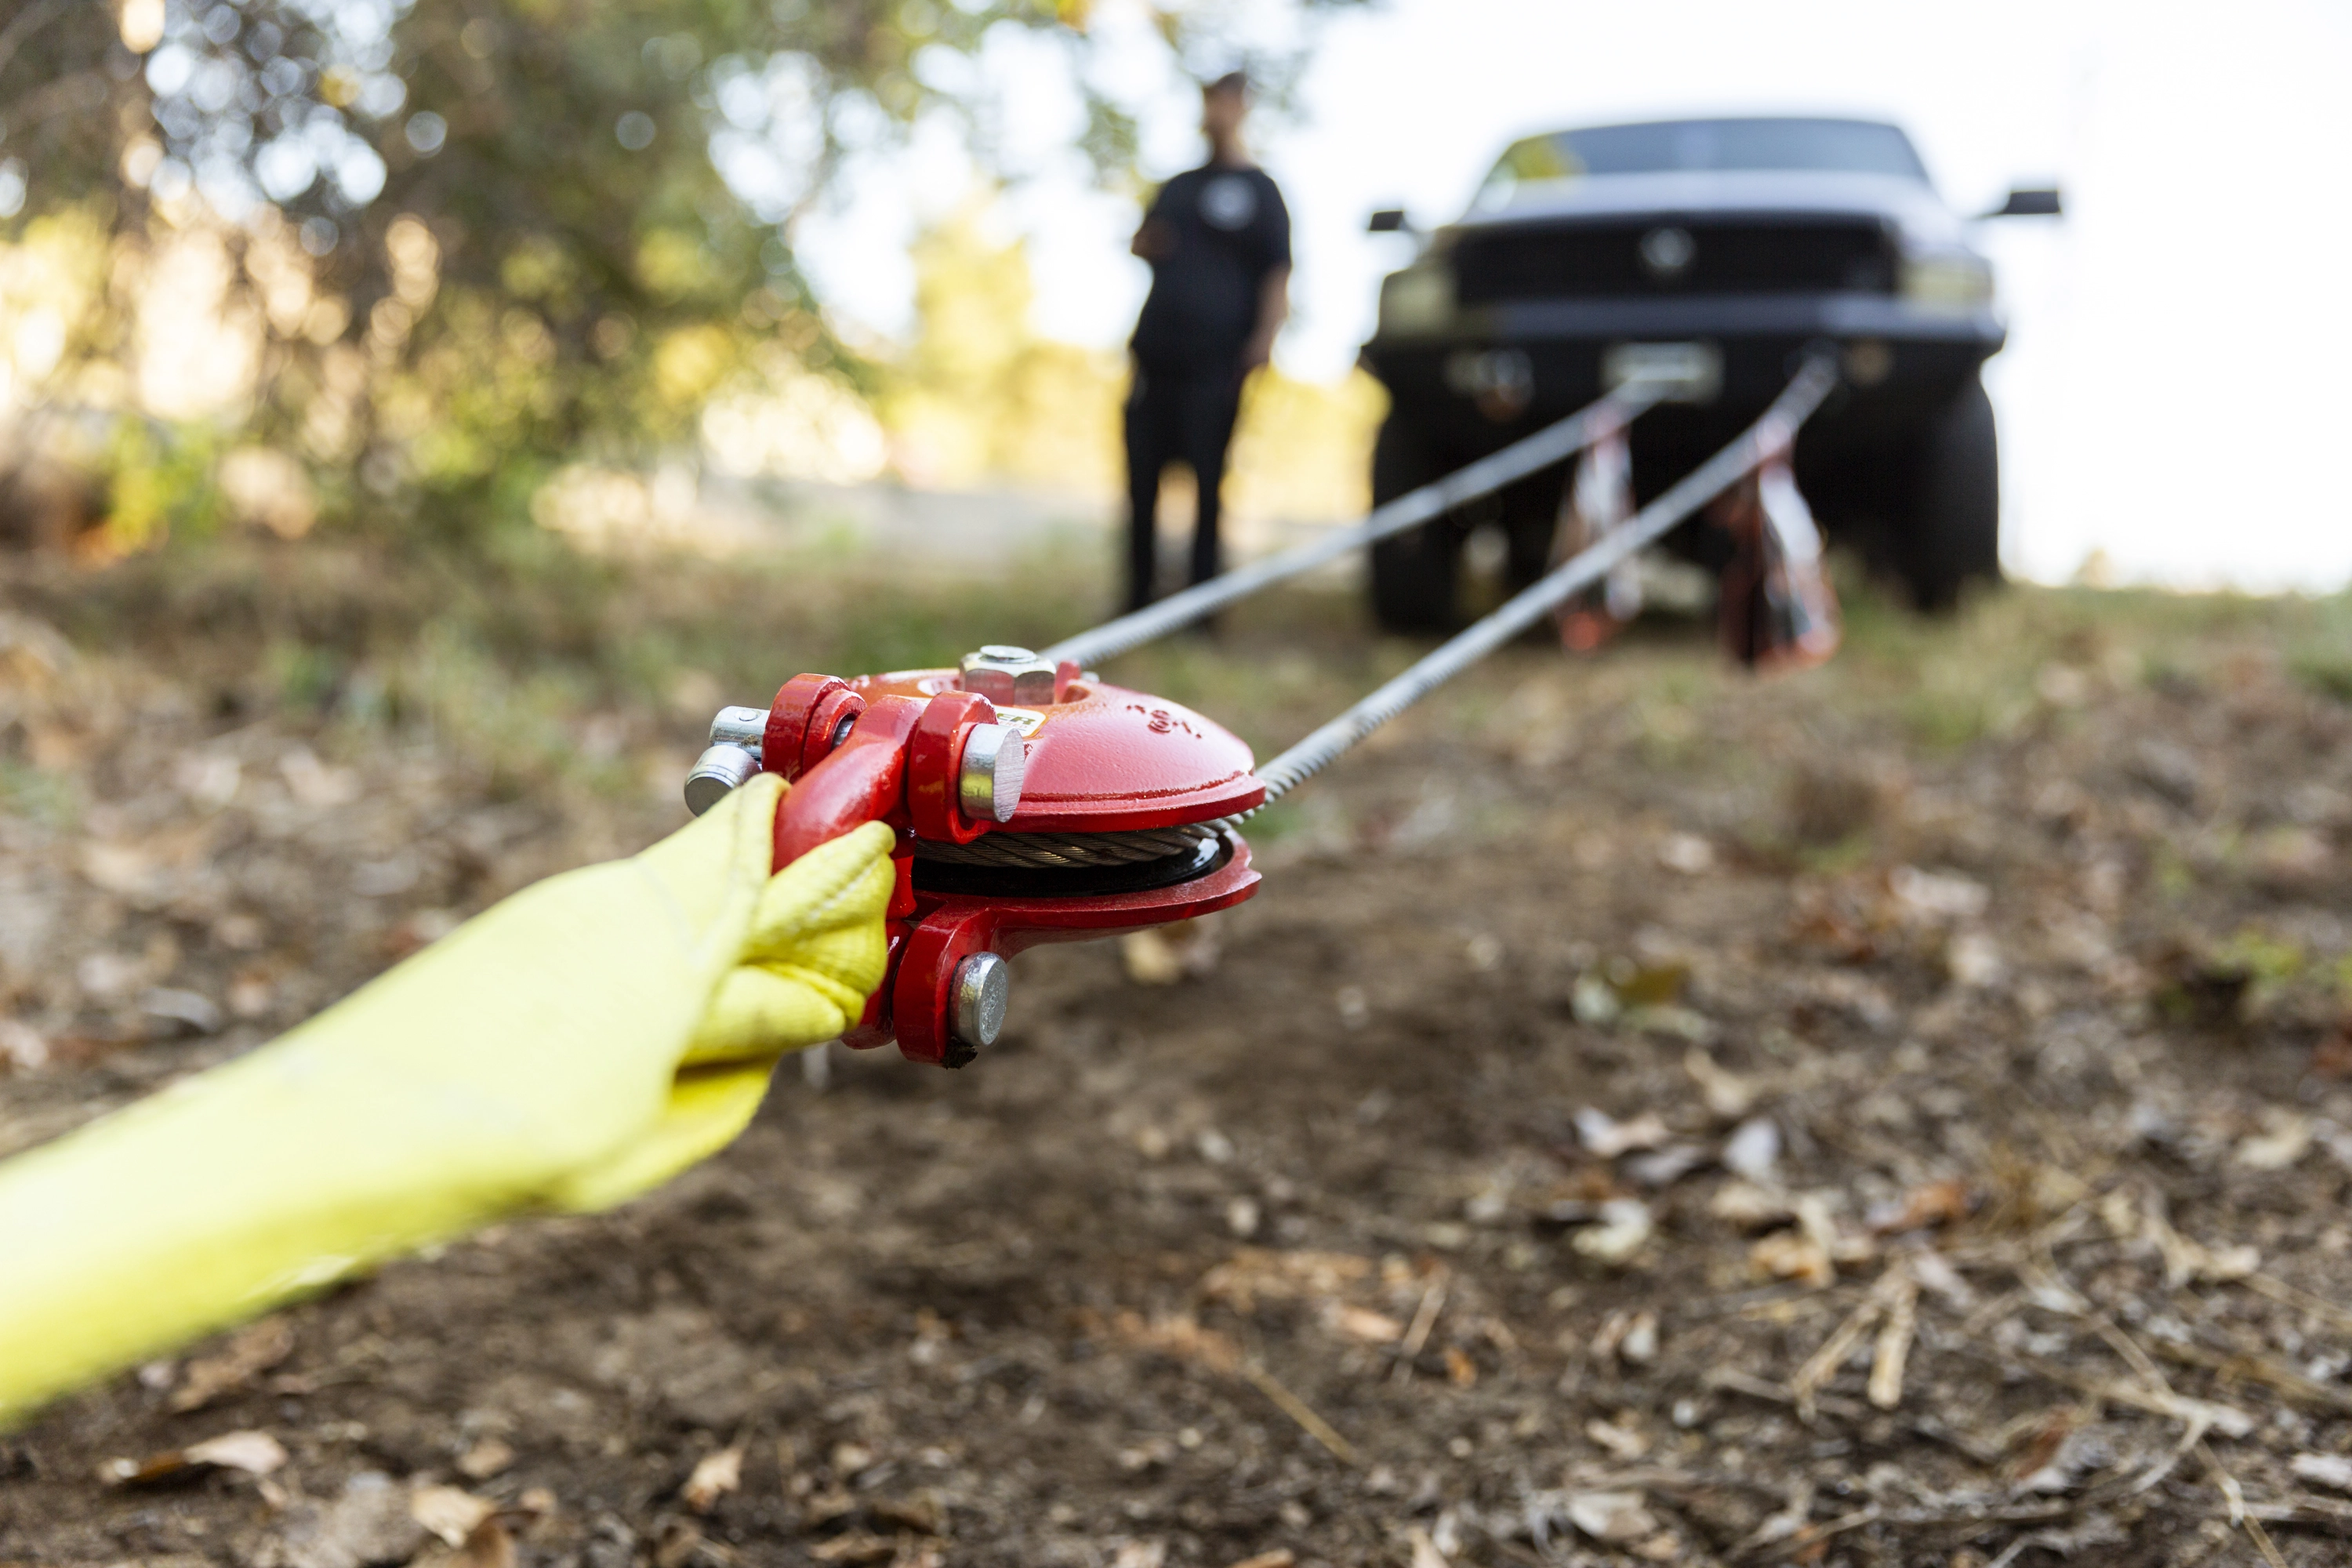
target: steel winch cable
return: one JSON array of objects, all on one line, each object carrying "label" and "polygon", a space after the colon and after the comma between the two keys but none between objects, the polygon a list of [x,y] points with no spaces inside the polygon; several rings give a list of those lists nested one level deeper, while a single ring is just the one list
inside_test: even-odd
[{"label": "steel winch cable", "polygon": [[1041,658],[1088,666],[1147,644],[1255,593],[1447,513],[1583,449],[1628,424],[1675,390],[1672,381],[1632,380],[1543,429],[1427,485],[1423,485],[1375,509],[1363,521],[1235,569],[1042,649]]},{"label": "steel winch cable", "polygon": [[1438,687],[1515,637],[1575,594],[1601,581],[1612,568],[1649,544],[1792,442],[1796,432],[1832,389],[1838,378],[1834,360],[1826,354],[1812,354],[1763,416],[1738,437],[1630,519],[1255,771],[1267,788],[1264,805],[1276,801]]},{"label": "steel winch cable", "polygon": [[[1743,433],[1633,517],[1255,772],[1267,790],[1262,805],[1236,816],[1139,832],[1076,833],[992,833],[964,845],[925,842],[917,848],[925,858],[988,866],[1054,868],[1125,865],[1192,851],[1201,840],[1236,826],[1315,774],[1432,691],[1515,637],[1575,594],[1602,580],[1612,568],[1659,538],[1751,471],[1790,447],[1796,433],[1837,384],[1834,357],[1811,354],[1768,410]],[[1132,647],[1159,632],[1150,630],[1119,642],[1103,635],[1141,625],[1142,616],[1131,616],[1066,641],[1048,654]],[[1564,440],[1572,423],[1608,416],[1600,403],[1535,437]],[[1349,531],[1336,553],[1362,541],[1362,528]],[[1273,559],[1278,562],[1305,554],[1304,550]],[[1306,548],[1323,551],[1325,541]]]}]

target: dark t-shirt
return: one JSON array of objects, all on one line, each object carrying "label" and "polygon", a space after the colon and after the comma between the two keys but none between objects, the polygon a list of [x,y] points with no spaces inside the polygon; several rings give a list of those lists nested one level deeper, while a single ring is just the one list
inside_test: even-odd
[{"label": "dark t-shirt", "polygon": [[1156,220],[1173,235],[1166,253],[1151,262],[1153,280],[1130,344],[1140,363],[1164,373],[1216,374],[1237,368],[1242,350],[1258,321],[1262,284],[1269,271],[1291,263],[1289,218],[1278,189],[1269,176],[1256,167],[1233,168],[1211,164],[1176,175],[1161,187],[1147,214],[1147,223]]}]

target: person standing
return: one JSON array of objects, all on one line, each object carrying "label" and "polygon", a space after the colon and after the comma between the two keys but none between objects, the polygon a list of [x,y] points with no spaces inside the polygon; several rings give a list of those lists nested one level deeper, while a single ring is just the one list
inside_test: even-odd
[{"label": "person standing", "polygon": [[1197,507],[1190,579],[1197,584],[1220,572],[1220,489],[1243,383],[1250,371],[1267,363],[1275,336],[1286,317],[1291,254],[1289,216],[1275,182],[1250,161],[1241,133],[1251,99],[1247,78],[1236,70],[1204,86],[1202,126],[1211,154],[1205,165],[1177,175],[1160,189],[1134,238],[1131,252],[1151,265],[1152,282],[1130,343],[1134,379],[1124,418],[1130,500],[1128,608],[1141,608],[1154,597],[1158,491],[1163,470],[1172,462],[1186,463],[1196,479]]}]

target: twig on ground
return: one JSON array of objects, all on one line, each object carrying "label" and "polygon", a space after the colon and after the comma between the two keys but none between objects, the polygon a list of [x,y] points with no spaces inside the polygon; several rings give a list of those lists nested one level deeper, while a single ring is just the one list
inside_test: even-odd
[{"label": "twig on ground", "polygon": [[[1819,1389],[1837,1373],[1868,1331],[1900,1299],[1907,1296],[1916,1302],[1916,1285],[1906,1265],[1899,1261],[1889,1266],[1864,1298],[1789,1382],[1800,1419],[1810,1426],[1813,1419]],[[1895,1370],[1899,1392],[1900,1365]],[[1874,1372],[1874,1403],[1875,1399],[1876,1375]]]},{"label": "twig on ground", "polygon": [[2192,1344],[2159,1340],[2156,1352],[2168,1360],[2218,1373],[2224,1377],[2262,1384],[2286,1397],[2290,1402],[2340,1414],[2352,1414],[2352,1394],[2315,1382],[2268,1359],[2247,1352],[2224,1352]]},{"label": "twig on ground", "polygon": [[1891,1411],[1900,1404],[1907,1359],[1916,1327],[1917,1281],[1906,1263],[1897,1263],[1889,1272],[1894,1279],[1883,1323],[1874,1348],[1866,1394],[1871,1404],[1880,1409]]},{"label": "twig on ground", "polygon": [[2298,1492],[2279,1502],[2267,1503],[2248,1501],[2245,1506],[2249,1517],[2273,1523],[2332,1525],[2342,1531],[2352,1531],[2352,1502]]},{"label": "twig on ground", "polygon": [[2164,1389],[2152,1389],[2135,1383],[2088,1376],[2045,1358],[2022,1352],[1988,1352],[1994,1359],[2097,1399],[2189,1424],[2202,1418],[2212,1430],[2229,1437],[2243,1437],[2254,1428],[2254,1417],[2242,1409],[2214,1402],[2186,1397]]},{"label": "twig on ground", "polygon": [[2293,1307],[2327,1322],[2340,1330],[2352,1331],[2352,1311],[2270,1275],[2257,1273],[2247,1276],[2242,1282],[2248,1289],[2282,1304]]},{"label": "twig on ground", "polygon": [[1239,1369],[1243,1376],[1264,1394],[1308,1435],[1343,1463],[1354,1468],[1360,1465],[1360,1458],[1352,1445],[1320,1415],[1255,1362],[1244,1361]]},{"label": "twig on ground", "polygon": [[1448,1275],[1440,1268],[1433,1276],[1405,1334],[1399,1343],[1391,1378],[1394,1383],[1402,1384],[1410,1381],[1414,1362],[1426,1343],[1445,1299]]},{"label": "twig on ground", "polygon": [[1881,1520],[1882,1511],[1878,1505],[1873,1504],[1818,1525],[1805,1524],[1782,1539],[1761,1544],[1746,1554],[1751,1559],[1782,1555],[1803,1551],[1834,1536]]},{"label": "twig on ground", "polygon": [[2288,1568],[2261,1521],[2249,1514],[2242,1490],[2233,1475],[2223,1468],[2208,1445],[2200,1440],[2196,1449],[2212,1474],[2227,1502],[2231,1526],[2244,1528],[2270,1568]]}]

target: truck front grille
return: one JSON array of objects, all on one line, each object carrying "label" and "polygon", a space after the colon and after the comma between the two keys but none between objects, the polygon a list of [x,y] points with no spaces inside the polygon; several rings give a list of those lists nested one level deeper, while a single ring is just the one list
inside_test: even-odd
[{"label": "truck front grille", "polygon": [[[1458,301],[1464,304],[1569,298],[1634,298],[1677,294],[1844,291],[1892,293],[1895,286],[1895,252],[1892,237],[1875,221],[1819,220],[1809,222],[1664,218],[1641,221],[1534,226],[1465,235],[1451,256]],[[1691,241],[1687,247],[1653,245],[1652,250],[1671,256],[1686,248],[1687,258],[1678,269],[1665,272],[1643,259],[1643,239],[1663,228],[1680,229]]]}]

